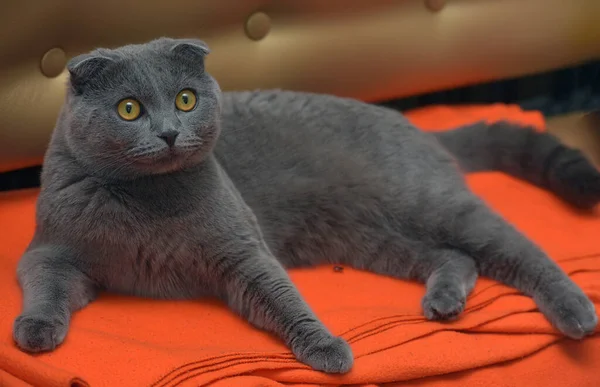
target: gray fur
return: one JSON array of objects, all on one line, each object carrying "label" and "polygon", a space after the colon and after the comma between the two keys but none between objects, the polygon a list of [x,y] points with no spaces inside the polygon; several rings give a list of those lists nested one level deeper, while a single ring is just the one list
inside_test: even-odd
[{"label": "gray fur", "polygon": [[463,172],[473,172],[489,170],[499,170],[548,190],[577,208],[584,209],[591,209],[598,203],[600,196],[600,174],[596,169],[579,150],[567,147],[550,133],[541,133],[530,127],[523,127],[507,122],[488,124],[480,122],[453,130],[435,133],[436,138],[458,159]]},{"label": "gray fur", "polygon": [[[454,160],[431,135],[421,132],[395,111],[333,96],[278,91],[221,93],[214,79],[204,71],[203,60],[208,50],[201,41],[161,39],[149,43],[93,52],[70,61],[71,83],[45,159],[35,235],[17,268],[24,296],[23,312],[15,321],[14,338],[18,346],[28,352],[51,351],[65,339],[71,314],[91,301],[99,290],[157,298],[217,297],[252,324],[281,338],[299,360],[316,369],[332,373],[349,371],[354,361],[350,347],[322,324],[291,283],[285,269],[333,262],[402,279],[415,279],[426,283],[427,293],[423,300],[424,315],[431,319],[455,318],[462,310],[479,272],[515,287],[534,298],[541,311],[565,335],[578,339],[594,331],[597,321],[593,303],[546,255],[468,190]],[[124,121],[115,113],[118,102],[125,97],[137,97],[146,110],[136,121]],[[195,110],[185,113],[175,109],[174,97],[183,88],[193,88],[199,96]],[[180,133],[172,150],[157,136],[173,129]],[[596,170],[585,178],[598,178]]]}]

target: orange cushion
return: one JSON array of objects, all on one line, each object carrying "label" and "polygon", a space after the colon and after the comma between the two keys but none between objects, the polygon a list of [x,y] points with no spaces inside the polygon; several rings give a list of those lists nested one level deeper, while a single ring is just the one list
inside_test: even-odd
[{"label": "orange cushion", "polygon": [[[52,353],[33,356],[17,351],[11,339],[12,322],[20,310],[21,295],[15,279],[15,264],[32,236],[36,190],[0,194],[0,386],[41,385],[47,386],[92,385],[196,386],[201,384],[242,385],[379,384],[411,380],[408,385],[443,386],[553,385],[600,386],[600,337],[594,336],[580,342],[568,341],[558,334],[536,310],[532,300],[509,288],[488,279],[480,279],[461,318],[451,323],[428,322],[421,315],[420,300],[424,293],[424,285],[387,278],[346,268],[343,272],[335,272],[330,266],[291,271],[292,279],[326,325],[350,342],[356,357],[354,369],[345,376],[332,376],[316,372],[297,362],[278,340],[251,327],[218,303],[206,301],[157,301],[105,295],[74,316],[65,344]],[[469,185],[492,206],[545,249],[600,306],[600,247],[597,241],[600,224],[600,213],[586,214],[577,213],[548,193],[499,173],[481,173],[468,176]],[[535,112],[524,112],[514,106],[493,105],[455,108],[433,107],[410,112],[409,118],[426,129],[450,127],[482,119],[495,120],[506,118],[543,128],[543,117]]]}]

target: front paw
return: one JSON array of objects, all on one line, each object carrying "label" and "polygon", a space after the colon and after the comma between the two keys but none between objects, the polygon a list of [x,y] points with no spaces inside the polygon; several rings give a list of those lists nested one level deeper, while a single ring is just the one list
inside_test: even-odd
[{"label": "front paw", "polygon": [[13,338],[18,347],[27,352],[35,353],[54,350],[64,339],[67,331],[67,327],[55,319],[51,319],[33,316],[22,315],[16,318],[13,328]]},{"label": "front paw", "polygon": [[350,347],[344,339],[327,334],[317,334],[304,340],[296,342],[294,346],[293,351],[299,361],[303,362],[316,370],[328,373],[346,373],[352,368],[353,362],[353,355]]},{"label": "front paw", "polygon": [[594,305],[590,299],[581,292],[577,291],[570,290],[566,291],[557,291],[549,297],[545,297],[546,301],[538,304],[541,310],[555,327],[565,335],[573,339],[580,339],[595,332],[598,323],[598,319]]}]

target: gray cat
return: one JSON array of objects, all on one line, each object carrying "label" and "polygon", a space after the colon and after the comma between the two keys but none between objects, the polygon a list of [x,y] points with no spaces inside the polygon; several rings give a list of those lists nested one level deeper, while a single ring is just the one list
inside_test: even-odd
[{"label": "gray cat", "polygon": [[71,60],[68,93],[45,157],[35,235],[18,266],[18,278],[23,291],[23,311],[14,323],[14,339],[19,347],[27,352],[51,351],[65,339],[72,313],[92,301],[99,290],[157,298],[182,298],[217,297],[255,326],[279,336],[300,361],[319,371],[346,373],[354,363],[350,347],[342,338],[334,336],[318,319],[290,281],[285,268],[337,263],[397,278],[423,281],[427,290],[421,305],[427,319],[451,319],[460,313],[479,273],[501,281],[534,298],[541,312],[566,336],[578,339],[595,331],[597,319],[593,303],[546,254],[490,209],[466,187],[460,170],[499,169],[546,188],[578,207],[589,208],[600,200],[600,173],[578,152],[562,145],[553,137],[507,123],[479,124],[432,136],[417,129],[396,111],[351,100],[322,95],[278,91],[223,93],[202,65],[209,48],[201,41],[162,38],[143,45],[130,45],[113,50],[99,49]]}]

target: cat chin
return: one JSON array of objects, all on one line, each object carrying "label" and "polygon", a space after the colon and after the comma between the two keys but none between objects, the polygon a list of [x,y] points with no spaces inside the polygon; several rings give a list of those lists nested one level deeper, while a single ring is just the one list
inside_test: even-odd
[{"label": "cat chin", "polygon": [[184,169],[189,166],[184,160],[178,159],[174,159],[170,160],[156,161],[151,163],[146,162],[138,164],[138,170],[140,174],[145,175],[155,175],[171,173]]},{"label": "cat chin", "polygon": [[156,166],[146,171],[148,175],[161,175],[168,174],[180,171],[187,168],[185,167],[187,166],[177,163],[173,163],[171,164],[166,164],[158,166]]}]

